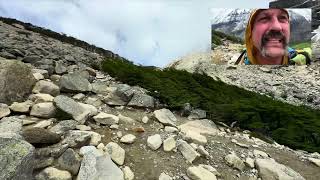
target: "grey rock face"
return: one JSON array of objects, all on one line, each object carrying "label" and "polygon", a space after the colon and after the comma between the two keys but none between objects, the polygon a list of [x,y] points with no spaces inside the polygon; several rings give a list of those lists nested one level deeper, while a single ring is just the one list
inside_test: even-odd
[{"label": "grey rock face", "polygon": [[117,124],[119,121],[119,117],[111,114],[107,114],[102,112],[97,115],[93,117],[95,121],[105,125],[110,125]]},{"label": "grey rock face", "polygon": [[3,117],[8,116],[11,112],[8,105],[6,104],[0,103],[0,119]]},{"label": "grey rock face", "polygon": [[259,176],[264,180],[280,180],[284,179],[291,180],[304,180],[304,179],[301,175],[290,168],[281,164],[277,163],[274,159],[256,159],[255,162],[255,164],[259,172]]},{"label": "grey rock face", "polygon": [[187,161],[191,163],[199,157],[200,157],[200,154],[195,151],[192,146],[187,143],[187,142],[182,140],[178,140],[177,142],[178,146],[178,150],[180,151]]},{"label": "grey rock face", "polygon": [[20,139],[17,139],[13,137],[3,137],[1,133],[0,136],[0,179],[3,180],[21,180],[32,179],[33,165],[32,163],[34,158],[34,147],[27,142]]},{"label": "grey rock face", "polygon": [[58,162],[60,168],[64,170],[66,170],[70,172],[74,175],[76,175],[78,173],[80,166],[81,161],[80,160],[79,156],[77,154],[73,149],[69,148],[59,157]]},{"label": "grey rock face", "polygon": [[99,82],[92,83],[92,92],[96,93],[96,94],[100,93],[98,94],[108,94],[109,90],[108,92],[108,88],[110,84],[111,83],[107,82],[97,81]]},{"label": "grey rock face", "polygon": [[22,134],[26,141],[27,141],[32,144],[54,144],[59,142],[61,138],[60,137],[59,135],[46,129],[34,127],[30,128],[24,129]]},{"label": "grey rock face", "polygon": [[66,92],[84,92],[91,91],[92,89],[92,87],[89,81],[78,73],[70,73],[63,75],[60,79],[60,83],[61,91]]},{"label": "grey rock face", "polygon": [[36,175],[35,179],[38,180],[72,180],[72,178],[71,174],[67,171],[60,170],[53,167],[47,167],[38,174]]},{"label": "grey rock face", "polygon": [[119,165],[123,165],[125,158],[125,150],[120,147],[117,143],[111,142],[109,143],[105,146],[105,151],[110,155],[112,160]]},{"label": "grey rock face", "polygon": [[52,102],[48,102],[44,103],[39,103],[32,106],[30,113],[30,115],[43,118],[50,118],[54,117],[56,112],[56,108],[53,104]]},{"label": "grey rock face", "polygon": [[18,118],[12,117],[3,117],[5,118],[1,119],[0,124],[0,133],[13,133],[20,134],[22,129],[22,120]]},{"label": "grey rock face", "polygon": [[202,180],[216,180],[216,176],[212,173],[206,169],[200,166],[197,167],[193,166],[187,169],[187,174],[191,179]]},{"label": "grey rock face", "polygon": [[65,138],[61,143],[62,144],[68,144],[70,148],[71,147],[80,147],[85,146],[89,144],[91,139],[91,134],[85,131],[72,130],[74,131],[69,131]]},{"label": "grey rock face", "polygon": [[83,158],[77,179],[78,180],[90,180],[94,179],[115,180],[123,180],[123,173],[120,168],[117,167],[112,161],[110,157],[111,156],[104,155],[94,147],[92,146],[87,146],[80,149],[80,154],[81,152],[84,154]]},{"label": "grey rock face", "polygon": [[67,131],[76,129],[77,123],[78,125],[77,121],[71,120],[66,120],[62,121],[57,124],[51,128],[50,129],[51,132],[54,132],[61,135],[62,134],[66,133]]},{"label": "grey rock face", "polygon": [[206,111],[199,109],[194,109],[193,111],[192,109],[190,116],[189,114],[188,119],[202,119],[206,118]]},{"label": "grey rock face", "polygon": [[0,102],[8,104],[10,104],[15,101],[17,102],[24,101],[26,98],[31,92],[32,88],[36,81],[31,71],[31,68],[24,64],[18,61],[12,60],[8,60],[0,59],[0,85],[1,89],[0,94]]},{"label": "grey rock face", "polygon": [[132,98],[128,104],[128,106],[138,107],[149,108],[154,108],[154,98],[146,94],[139,93],[135,93]]},{"label": "grey rock face", "polygon": [[36,154],[36,157],[41,159],[47,157],[52,157],[57,158],[62,155],[62,153],[66,151],[68,147],[68,145],[66,144],[63,145],[59,144],[55,144],[44,148],[40,148],[36,149],[35,156]]},{"label": "grey rock face", "polygon": [[49,94],[53,96],[56,96],[60,94],[60,88],[58,86],[51,82],[43,80],[41,80],[37,82],[32,91],[34,93],[40,93]]},{"label": "grey rock face", "polygon": [[170,110],[166,109],[162,109],[154,111],[154,115],[157,120],[161,123],[165,125],[168,125],[175,126],[175,123],[177,120],[173,113]]},{"label": "grey rock face", "polygon": [[63,95],[58,95],[60,96],[55,97],[54,102],[57,107],[58,108],[67,114],[80,123],[84,123],[90,114],[91,111],[85,109],[78,103],[71,98],[68,97]]},{"label": "grey rock face", "polygon": [[20,103],[14,102],[15,103],[11,104],[10,109],[15,112],[25,113],[29,112],[30,107],[32,104],[32,102],[31,101],[27,101],[25,102]]},{"label": "grey rock face", "polygon": [[28,63],[34,64],[42,59],[38,56],[27,56],[23,58],[22,61]]},{"label": "grey rock face", "polygon": [[63,63],[62,61],[57,61],[55,65],[55,70],[56,74],[62,74],[67,72],[67,68]]},{"label": "grey rock face", "polygon": [[233,167],[241,171],[245,168],[245,164],[244,163],[236,154],[232,153],[228,155],[225,158],[226,161],[228,165]]},{"label": "grey rock face", "polygon": [[158,134],[154,134],[156,135],[150,136],[148,137],[147,141],[147,145],[153,150],[157,150],[162,144],[162,140],[160,135]]}]

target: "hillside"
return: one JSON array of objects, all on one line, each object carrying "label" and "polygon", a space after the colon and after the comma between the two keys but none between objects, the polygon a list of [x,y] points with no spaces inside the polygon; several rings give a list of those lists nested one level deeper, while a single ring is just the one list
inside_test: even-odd
[{"label": "hillside", "polygon": [[30,31],[19,25],[9,25],[0,21],[0,36],[2,40],[0,46],[0,128],[0,179],[28,179],[45,180],[49,179],[78,180],[104,179],[109,180],[151,180],[155,179],[166,180],[264,179],[275,177],[279,179],[318,179],[320,166],[319,143],[319,111],[303,106],[295,106],[215,80],[208,76],[169,69],[163,70],[151,67],[139,67],[118,56],[109,56],[93,52],[87,49],[69,44],[37,32]]}]

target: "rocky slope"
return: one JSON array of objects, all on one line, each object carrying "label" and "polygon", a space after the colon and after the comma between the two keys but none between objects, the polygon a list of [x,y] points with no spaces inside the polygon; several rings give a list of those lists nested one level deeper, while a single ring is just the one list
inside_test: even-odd
[{"label": "rocky slope", "polygon": [[[69,180],[73,179],[82,180],[100,179],[113,180],[151,180],[155,179],[164,180],[203,180],[226,179],[320,179],[320,154],[292,150],[276,143],[269,144],[259,139],[250,136],[248,131],[241,132],[222,124],[216,124],[209,120],[205,119],[205,115],[192,110],[188,111],[189,117],[181,116],[179,112],[173,112],[164,108],[142,88],[129,86],[116,81],[107,74],[94,69],[89,66],[102,60],[102,56],[23,29],[8,25],[0,22],[1,51],[0,68],[0,101],[0,179],[6,180],[13,179],[21,180],[30,179],[45,180],[50,179]],[[256,69],[267,75],[276,74],[277,70]]]},{"label": "rocky slope", "polygon": [[[167,66],[182,70],[186,70],[190,72],[204,73],[216,79],[219,79],[226,83],[235,85],[258,93],[265,94],[285,102],[292,104],[299,105],[303,104],[320,110],[320,81],[319,77],[320,69],[319,61],[315,58],[317,54],[313,55],[313,63],[309,66],[289,66],[285,67],[273,66],[233,66],[240,54],[240,50],[244,47],[242,45],[233,43],[229,41],[224,41],[223,45],[219,46],[207,53],[197,53],[191,54],[176,60]],[[318,34],[313,37],[313,53],[317,53],[319,42]]]}]

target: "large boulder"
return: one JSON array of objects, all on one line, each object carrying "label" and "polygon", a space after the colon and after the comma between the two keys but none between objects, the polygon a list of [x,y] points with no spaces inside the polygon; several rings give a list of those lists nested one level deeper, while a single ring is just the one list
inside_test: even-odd
[{"label": "large boulder", "polygon": [[177,120],[173,113],[170,110],[166,109],[161,109],[159,110],[155,110],[154,113],[154,117],[161,123],[165,125],[167,125],[176,126],[176,122]]},{"label": "large boulder", "polygon": [[91,109],[86,109],[77,102],[75,101],[71,98],[63,95],[60,95],[54,98],[54,103],[58,109],[59,109],[67,115],[64,117],[59,117],[62,118],[70,118],[70,116],[75,120],[79,122],[80,123],[84,123],[87,119],[91,113]]},{"label": "large boulder", "polygon": [[22,134],[26,141],[27,141],[32,144],[53,144],[58,143],[61,139],[60,135],[57,134],[46,129],[42,128],[32,127],[30,127],[23,130]]},{"label": "large boulder", "polygon": [[277,163],[274,159],[268,158],[270,159],[256,159],[255,161],[255,165],[257,168],[259,172],[259,176],[264,180],[280,180],[284,179],[289,180],[304,180],[304,179],[301,175],[290,168],[282,164]]},{"label": "large boulder", "polygon": [[119,169],[116,165],[107,154],[104,154],[93,146],[85,146],[80,149],[80,153],[84,155],[82,160],[80,169],[77,178],[77,180],[88,180],[95,179],[114,180],[124,180],[123,173],[120,168]]},{"label": "large boulder", "polygon": [[8,60],[1,58],[0,59],[0,85],[1,89],[0,94],[0,102],[8,104],[10,104],[15,101],[17,102],[24,101],[27,97],[31,93],[33,85],[37,82],[36,81],[33,75],[30,67],[23,63],[15,60]]},{"label": "large boulder", "polygon": [[18,118],[14,117],[3,117],[5,118],[1,119],[0,124],[0,133],[11,133],[20,134],[22,130],[22,120]]},{"label": "large boulder", "polygon": [[144,108],[154,108],[154,98],[146,94],[142,93],[135,93],[132,98],[128,104],[128,106]]},{"label": "large boulder", "polygon": [[91,91],[92,89],[92,87],[89,81],[80,73],[70,73],[63,75],[60,79],[60,85],[61,91],[66,92],[82,92]]},{"label": "large boulder", "polygon": [[32,162],[34,161],[34,147],[27,142],[19,138],[16,138],[14,133],[8,134],[0,134],[0,180],[21,180],[32,179],[33,166]]}]

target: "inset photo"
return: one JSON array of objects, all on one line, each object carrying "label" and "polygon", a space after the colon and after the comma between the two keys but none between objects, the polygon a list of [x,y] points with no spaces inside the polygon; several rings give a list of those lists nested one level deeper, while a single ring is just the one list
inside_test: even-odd
[{"label": "inset photo", "polygon": [[243,65],[306,65],[311,64],[312,53],[311,44],[312,31],[311,28],[311,8],[295,9],[274,8],[264,9],[225,9],[210,8],[211,18],[211,48],[213,52],[212,59],[213,63],[222,65],[226,64]]}]

